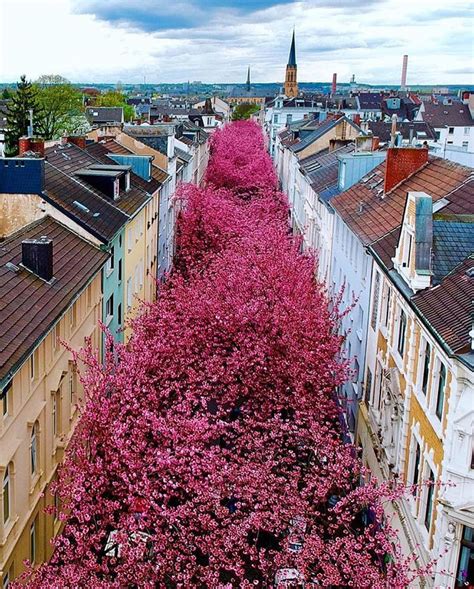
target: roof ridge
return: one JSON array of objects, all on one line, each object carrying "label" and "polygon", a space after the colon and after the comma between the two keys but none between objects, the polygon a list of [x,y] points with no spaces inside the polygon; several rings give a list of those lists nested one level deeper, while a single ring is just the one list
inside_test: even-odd
[{"label": "roof ridge", "polygon": [[[428,160],[427,162],[426,162],[421,166],[406,177],[397,184],[392,187],[385,195],[391,195],[393,192],[395,190],[410,179],[415,175],[426,168],[429,164],[433,163],[434,162]],[[382,162],[386,164],[386,159],[385,162]]]}]

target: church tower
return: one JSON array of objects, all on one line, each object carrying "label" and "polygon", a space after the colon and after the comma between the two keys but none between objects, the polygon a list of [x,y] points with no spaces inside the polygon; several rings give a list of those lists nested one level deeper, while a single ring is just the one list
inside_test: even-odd
[{"label": "church tower", "polygon": [[298,96],[297,71],[296,57],[295,40],[295,31],[293,31],[293,34],[288,63],[286,69],[286,77],[284,87],[284,94],[290,98]]},{"label": "church tower", "polygon": [[250,65],[248,68],[248,72],[246,84],[246,90],[249,94],[251,90],[250,73]]}]

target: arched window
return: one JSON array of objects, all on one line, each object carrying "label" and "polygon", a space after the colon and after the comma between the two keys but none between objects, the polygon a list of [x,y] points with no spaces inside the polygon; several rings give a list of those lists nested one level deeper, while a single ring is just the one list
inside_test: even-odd
[{"label": "arched window", "polygon": [[38,422],[35,422],[31,432],[30,455],[31,474],[34,475],[37,473],[38,465]]},{"label": "arched window", "polygon": [[10,478],[11,472],[11,468],[9,464],[6,469],[4,474],[2,486],[3,504],[3,523],[6,524],[10,518],[11,504],[11,482]]}]

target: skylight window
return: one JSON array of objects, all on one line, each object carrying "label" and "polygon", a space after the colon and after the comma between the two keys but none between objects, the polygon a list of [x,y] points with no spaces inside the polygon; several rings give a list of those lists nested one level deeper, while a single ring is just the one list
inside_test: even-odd
[{"label": "skylight window", "polygon": [[87,213],[91,212],[90,211],[87,207],[78,201],[74,200],[73,203],[76,207],[83,211]]}]

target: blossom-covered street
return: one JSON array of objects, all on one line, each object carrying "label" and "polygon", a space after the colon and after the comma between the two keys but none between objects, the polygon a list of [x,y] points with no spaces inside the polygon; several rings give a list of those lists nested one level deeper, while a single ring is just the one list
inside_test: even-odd
[{"label": "blossom-covered street", "polygon": [[395,490],[365,477],[356,449],[343,441],[335,389],[350,375],[340,354],[339,311],[314,279],[314,258],[299,253],[299,242],[289,233],[287,197],[276,189],[277,181],[259,126],[252,122],[235,122],[214,133],[205,186],[183,185],[178,196],[182,203],[174,268],[155,303],[146,305],[133,324],[133,338],[125,345],[108,340],[106,360],[101,364],[91,347],[80,356],[89,368],[82,376],[87,397],[82,417],[69,448],[57,488],[65,530],[57,537],[52,560],[26,578],[30,588],[176,588],[303,587],[401,588],[410,585],[410,566],[398,556],[389,523],[382,520],[383,504]]}]

